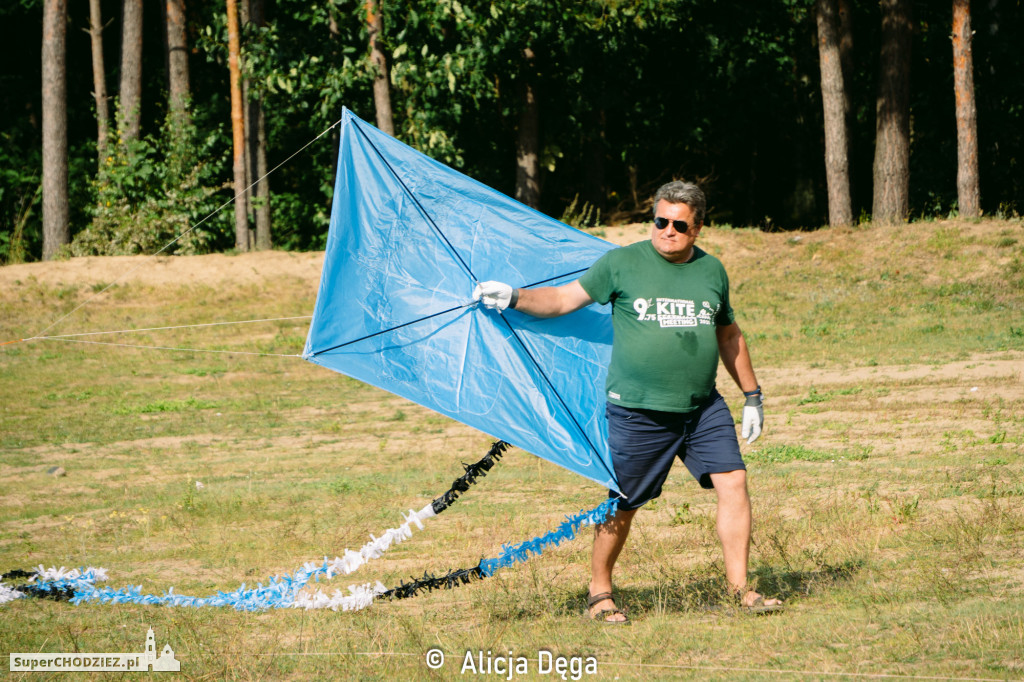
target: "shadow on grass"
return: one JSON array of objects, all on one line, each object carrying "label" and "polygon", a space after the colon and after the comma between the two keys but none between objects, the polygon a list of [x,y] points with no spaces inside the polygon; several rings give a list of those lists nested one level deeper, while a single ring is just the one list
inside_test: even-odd
[{"label": "shadow on grass", "polygon": [[[734,608],[735,604],[726,590],[724,578],[716,575],[673,581],[647,587],[626,587],[615,590],[618,607],[626,609],[631,616],[641,617],[661,613],[683,613],[697,611],[722,611]],[[751,584],[766,597],[775,597],[789,603],[795,598],[826,591],[853,578],[864,566],[864,560],[850,560],[835,565],[825,564],[815,570],[795,571],[763,566],[753,570]],[[566,593],[551,604],[552,611],[563,614],[583,613],[586,593]]]}]

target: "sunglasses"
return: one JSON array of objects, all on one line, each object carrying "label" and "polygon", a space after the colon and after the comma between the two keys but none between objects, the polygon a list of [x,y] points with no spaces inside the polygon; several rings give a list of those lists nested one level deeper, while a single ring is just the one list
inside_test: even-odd
[{"label": "sunglasses", "polygon": [[688,231],[689,227],[688,223],[684,220],[672,220],[662,217],[656,217],[653,222],[658,229],[665,229],[671,222],[675,230],[679,232],[684,232]]}]

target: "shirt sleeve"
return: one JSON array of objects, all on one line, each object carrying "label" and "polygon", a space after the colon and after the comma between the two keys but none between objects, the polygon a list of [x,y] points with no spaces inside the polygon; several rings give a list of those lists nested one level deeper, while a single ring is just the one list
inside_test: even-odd
[{"label": "shirt sleeve", "polygon": [[618,250],[613,250],[603,255],[582,275],[578,281],[590,298],[602,305],[608,303],[612,298],[615,292],[612,261],[611,256]]},{"label": "shirt sleeve", "polygon": [[735,323],[735,316],[730,302],[728,277],[723,266],[721,270],[721,287],[722,285],[721,300],[722,304],[716,316],[715,323],[718,326],[727,326]]}]

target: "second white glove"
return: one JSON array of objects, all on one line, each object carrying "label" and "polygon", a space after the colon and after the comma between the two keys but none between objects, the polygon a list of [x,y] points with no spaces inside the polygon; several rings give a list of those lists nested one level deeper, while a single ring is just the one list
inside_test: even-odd
[{"label": "second white glove", "polygon": [[743,409],[742,417],[741,436],[747,439],[748,444],[752,443],[760,436],[763,426],[764,419],[762,399],[760,395],[747,397],[746,403]]}]

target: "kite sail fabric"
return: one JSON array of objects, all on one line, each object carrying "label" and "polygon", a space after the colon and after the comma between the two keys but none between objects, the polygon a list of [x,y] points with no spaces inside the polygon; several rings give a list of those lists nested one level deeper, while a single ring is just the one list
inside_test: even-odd
[{"label": "kite sail fabric", "polygon": [[345,109],[342,115],[338,166],[326,253],[316,304],[303,355],[304,359],[407,398],[618,491],[607,445],[604,384],[611,347],[610,307],[593,305],[561,318],[537,319],[509,309],[500,313],[472,301],[472,290],[480,281],[499,280],[516,287],[561,285],[573,281],[613,245],[558,222],[435,161],[374,128]]}]

